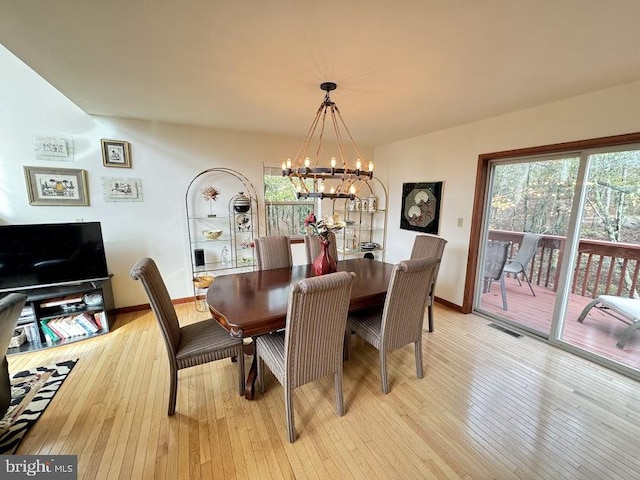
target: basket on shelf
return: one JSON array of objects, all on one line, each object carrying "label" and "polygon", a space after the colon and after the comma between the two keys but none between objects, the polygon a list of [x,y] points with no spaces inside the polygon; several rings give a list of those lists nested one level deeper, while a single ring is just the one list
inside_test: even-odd
[{"label": "basket on shelf", "polygon": [[14,332],[14,336],[12,336],[12,337],[9,344],[9,348],[14,348],[19,347],[26,342],[26,335],[23,331],[18,332]]}]

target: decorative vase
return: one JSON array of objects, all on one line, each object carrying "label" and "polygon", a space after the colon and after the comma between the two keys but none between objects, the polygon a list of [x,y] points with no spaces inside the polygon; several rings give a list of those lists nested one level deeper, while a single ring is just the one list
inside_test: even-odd
[{"label": "decorative vase", "polygon": [[328,247],[331,242],[320,239],[321,247],[321,251],[317,258],[314,261],[312,265],[313,271],[316,276],[323,275],[328,273],[337,272],[337,267],[336,260],[332,258],[329,254]]},{"label": "decorative vase", "polygon": [[251,202],[249,198],[245,196],[243,192],[240,192],[235,198],[233,203],[233,207],[236,212],[241,213],[245,213],[249,211],[251,207]]}]

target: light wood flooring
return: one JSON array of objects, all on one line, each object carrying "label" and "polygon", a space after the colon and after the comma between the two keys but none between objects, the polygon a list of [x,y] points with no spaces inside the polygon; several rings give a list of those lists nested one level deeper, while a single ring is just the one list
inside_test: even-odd
[{"label": "light wood flooring", "polygon": [[[377,350],[354,341],[351,360],[344,364],[346,416],[338,417],[334,411],[333,379],[329,377],[294,390],[294,404],[298,440],[292,445],[287,442],[282,387],[270,376],[265,393],[251,402],[237,395],[235,363],[221,361],[179,372],[177,413],[167,418],[168,365],[159,330],[150,311],[120,315],[115,330],[104,336],[58,348],[8,357],[11,372],[73,358],[80,359],[52,403],[21,444],[17,454],[77,454],[80,479],[222,478],[227,479],[351,479],[640,479],[640,383],[529,337],[516,338],[487,326],[488,321],[475,315],[463,315],[436,305],[435,333],[424,333],[425,379],[416,379],[412,346],[408,346],[389,355],[391,392],[385,396],[380,390]],[[176,306],[182,321],[187,323],[203,317],[189,303]]]}]

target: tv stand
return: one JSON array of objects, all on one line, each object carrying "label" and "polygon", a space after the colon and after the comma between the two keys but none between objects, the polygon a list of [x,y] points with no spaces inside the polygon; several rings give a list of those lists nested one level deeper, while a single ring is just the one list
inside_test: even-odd
[{"label": "tv stand", "polygon": [[27,300],[16,329],[23,332],[26,340],[22,345],[8,349],[7,354],[23,353],[72,343],[108,333],[115,321],[115,309],[110,277],[98,280],[84,281],[76,283],[53,286],[39,287],[21,291],[27,295]]}]

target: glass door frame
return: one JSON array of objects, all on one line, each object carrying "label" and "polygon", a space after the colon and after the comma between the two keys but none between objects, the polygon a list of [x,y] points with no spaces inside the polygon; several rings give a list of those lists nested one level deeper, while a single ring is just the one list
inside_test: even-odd
[{"label": "glass door frame", "polygon": [[576,259],[580,235],[580,222],[587,185],[589,156],[598,153],[640,149],[640,133],[629,134],[515,150],[481,154],[478,158],[474,204],[472,215],[471,228],[462,313],[476,313],[482,316],[488,316],[475,308],[476,300],[482,282],[477,280],[482,264],[481,260],[484,254],[483,241],[487,239],[488,233],[485,220],[489,207],[488,195],[491,190],[491,166],[498,160],[506,160],[518,158],[524,161],[537,157],[544,157],[548,158],[557,154],[565,155],[573,152],[580,155],[580,163],[574,193],[574,200],[571,211],[566,243],[566,252],[560,266],[560,281],[550,331],[548,338],[524,330],[523,333],[534,336],[553,345],[640,381],[640,371],[570,344],[562,340],[561,336],[567,302],[573,276],[572,266]]}]

